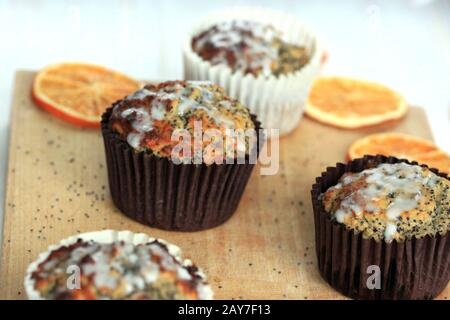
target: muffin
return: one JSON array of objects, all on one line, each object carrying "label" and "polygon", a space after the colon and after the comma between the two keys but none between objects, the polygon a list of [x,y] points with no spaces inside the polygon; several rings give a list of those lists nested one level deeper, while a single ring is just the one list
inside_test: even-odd
[{"label": "muffin", "polygon": [[306,47],[285,42],[281,37],[281,33],[272,26],[254,21],[237,21],[235,20],[222,22],[214,25],[205,31],[195,36],[192,40],[192,50],[203,59],[210,62],[211,65],[224,65],[230,68],[232,72],[241,71],[244,75],[251,74],[258,78],[259,75],[267,77],[285,75],[299,70],[309,62],[309,53]]},{"label": "muffin", "polygon": [[[212,298],[212,292],[202,272],[188,260],[182,260],[179,248],[161,240],[150,238],[143,234],[134,234],[130,232],[106,230],[72,237],[55,246],[50,247],[48,251],[42,254],[36,262],[32,263],[28,269],[25,285],[29,299],[60,300],[189,300],[203,300]],[[104,237],[110,237],[107,242]]]},{"label": "muffin", "polygon": [[266,129],[279,129],[281,134],[287,134],[295,128],[303,112],[303,107],[313,80],[318,75],[321,63],[322,51],[314,35],[293,17],[266,9],[245,7],[222,11],[207,18],[190,32],[185,41],[183,49],[184,54],[185,78],[191,80],[210,80],[223,86],[229,95],[243,102],[256,115]]},{"label": "muffin", "polygon": [[450,182],[448,176],[424,165],[420,166],[415,162],[378,155],[355,159],[346,165],[338,163],[335,168],[329,168],[317,178],[312,190],[312,200],[315,219],[316,247],[319,269],[323,278],[333,287],[347,296],[358,299],[431,299],[437,296],[448,284],[450,277],[450,240],[448,233],[450,226]]},{"label": "muffin", "polygon": [[236,100],[229,98],[221,87],[210,82],[186,81],[169,81],[154,85],[149,85],[116,103],[103,115],[102,126],[107,162],[109,182],[112,198],[116,206],[126,215],[135,220],[153,227],[169,230],[188,231],[204,230],[221,224],[231,217],[238,205],[257,158],[259,146],[264,140],[259,137],[260,124],[249,110]]}]

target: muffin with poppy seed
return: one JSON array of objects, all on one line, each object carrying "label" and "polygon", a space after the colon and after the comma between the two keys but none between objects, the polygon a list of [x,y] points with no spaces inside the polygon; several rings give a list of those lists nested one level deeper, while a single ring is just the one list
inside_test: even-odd
[{"label": "muffin with poppy seed", "polygon": [[139,234],[126,231],[104,230],[77,235],[63,240],[57,245],[52,246],[29,266],[25,280],[25,287],[29,299],[50,300],[199,300],[212,299],[213,293],[203,273],[190,260],[182,259],[180,249],[176,246],[168,243],[163,240],[151,238],[144,234]]},{"label": "muffin with poppy seed", "polygon": [[168,230],[189,231],[204,230],[221,224],[231,217],[236,209],[256,161],[259,148],[263,141],[259,136],[260,125],[255,116],[251,115],[248,109],[236,100],[229,98],[219,86],[207,81],[169,81],[153,85],[149,85],[116,103],[103,115],[102,128],[106,152],[110,189],[114,203],[125,214],[133,219],[150,226]]},{"label": "muffin with poppy seed", "polygon": [[184,69],[185,80],[210,80],[223,86],[228,94],[244,103],[258,118],[271,135],[271,129],[279,130],[280,135],[288,134],[297,126],[303,113],[304,104],[313,81],[319,73],[322,65],[323,51],[315,35],[293,16],[265,8],[243,6],[221,10],[208,16],[197,24],[186,37],[183,47]]},{"label": "muffin with poppy seed", "polygon": [[203,59],[210,62],[213,66],[223,64],[228,66],[233,72],[240,71],[246,74],[251,74],[256,77],[260,75],[271,76],[271,75],[278,76],[291,73],[300,69],[308,63],[309,59],[309,52],[305,46],[293,44],[287,42],[281,39],[280,32],[271,25],[266,25],[253,21],[227,21],[214,25],[207,30],[195,36],[192,40],[192,49]]},{"label": "muffin with poppy seed", "polygon": [[329,169],[317,178],[312,190],[312,197],[315,220],[316,240],[316,250],[320,272],[325,280],[337,290],[348,296],[359,299],[431,299],[437,296],[447,285],[450,279],[450,239],[448,235],[450,228],[450,182],[448,176],[425,166],[419,166],[416,162],[381,156],[367,156]]}]

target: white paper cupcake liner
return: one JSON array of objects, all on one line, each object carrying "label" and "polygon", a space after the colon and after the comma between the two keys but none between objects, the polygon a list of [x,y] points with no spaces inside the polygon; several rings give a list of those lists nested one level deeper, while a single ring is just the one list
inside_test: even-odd
[{"label": "white paper cupcake liner", "polygon": [[[314,34],[310,31],[293,16],[268,9],[256,7],[235,7],[212,14],[193,28],[186,38],[183,44],[184,76],[186,80],[209,80],[223,86],[228,94],[248,107],[252,113],[256,114],[265,129],[280,129],[280,135],[287,134],[296,127],[303,113],[305,101],[313,81],[319,75],[323,51]],[[203,60],[199,55],[192,50],[191,44],[192,38],[215,24],[234,20],[249,20],[272,26],[281,32],[283,40],[290,43],[305,46],[310,54],[310,61],[298,71],[286,75],[274,76],[260,76],[256,77],[251,74],[244,75],[242,71],[233,72],[227,65],[213,65],[208,61]]]},{"label": "white paper cupcake liner", "polygon": [[[130,231],[102,230],[104,231],[96,231],[72,236],[62,240],[56,245],[52,245],[48,247],[47,251],[41,253],[36,260],[29,265],[26,272],[24,283],[25,290],[29,300],[45,300],[38,291],[34,289],[35,282],[31,277],[32,274],[37,268],[49,255],[53,251],[63,246],[67,246],[73,244],[79,239],[86,241],[92,240],[101,243],[112,243],[116,241],[122,241],[136,245],[147,243],[156,240],[166,245],[170,254],[174,256],[183,266],[188,267],[193,265],[191,260],[182,258],[182,252],[179,247],[169,243],[164,240],[150,237],[146,234],[142,233],[134,233]],[[195,274],[203,280],[203,284],[200,295],[202,300],[209,300],[213,299],[213,292],[210,286],[206,282],[206,277],[202,270],[198,268]]]}]

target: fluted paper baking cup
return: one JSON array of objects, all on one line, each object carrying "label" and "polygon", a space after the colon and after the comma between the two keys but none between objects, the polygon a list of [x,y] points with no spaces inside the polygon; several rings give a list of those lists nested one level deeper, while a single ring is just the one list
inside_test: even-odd
[{"label": "fluted paper baking cup", "polygon": [[[49,246],[47,250],[39,255],[37,259],[28,266],[25,277],[24,284],[25,290],[29,300],[45,300],[35,288],[35,282],[32,278],[33,272],[37,270],[38,266],[47,259],[51,252],[63,246],[68,246],[77,242],[78,238],[87,241],[92,240],[101,243],[112,243],[116,241],[122,241],[136,245],[143,244],[157,240],[158,241],[166,246],[170,254],[182,265],[186,267],[189,267],[193,265],[191,260],[182,258],[182,250],[177,246],[169,243],[164,240],[151,237],[143,233],[136,233],[129,231],[102,230],[75,235],[62,240],[58,244]],[[211,288],[206,282],[206,277],[202,270],[198,266],[195,275],[202,279],[204,284],[202,288],[203,300],[209,300],[213,299],[213,292]]]},{"label": "fluted paper baking cup", "polygon": [[[192,29],[186,38],[183,44],[184,74],[186,80],[210,80],[222,86],[230,96],[238,100],[249,108],[251,112],[257,115],[265,129],[276,129],[280,129],[280,136],[291,132],[297,125],[303,113],[304,105],[313,81],[319,73],[321,64],[321,59],[323,52],[314,34],[293,16],[268,9],[256,7],[237,7],[221,11],[211,15]],[[213,65],[208,61],[203,60],[199,55],[192,50],[191,42],[194,37],[217,23],[235,20],[246,20],[259,22],[267,25],[271,25],[282,33],[283,40],[293,44],[302,45],[306,47],[310,54],[310,61],[299,70],[285,75],[275,76],[255,76],[251,74],[244,75],[242,71],[234,71],[226,65]]]},{"label": "fluted paper baking cup", "polygon": [[[103,116],[102,127],[107,163],[109,184],[112,198],[115,205],[127,216],[143,224],[160,229],[182,231],[197,231],[212,228],[223,223],[231,217],[236,210],[254,167],[247,157],[244,164],[235,163],[231,164],[174,164],[170,158],[160,158],[144,152],[136,152],[111,129],[108,123],[112,109],[110,107]],[[255,124],[256,132],[259,132],[260,124],[252,114],[252,119]],[[261,140],[257,134],[258,146]]]},{"label": "fluted paper baking cup", "polygon": [[[432,299],[445,289],[450,279],[450,239],[448,232],[444,235],[428,236],[419,239],[415,238],[399,242],[395,240],[389,243],[372,239],[364,239],[361,234],[348,229],[344,225],[331,220],[329,215],[325,210],[319,195],[338,183],[339,178],[346,172],[360,172],[365,169],[376,166],[381,163],[393,163],[404,162],[410,164],[418,164],[407,160],[377,155],[365,157],[353,160],[346,164],[338,163],[335,167],[331,167],[318,178],[311,191],[315,225],[316,251],[319,269],[322,276],[331,286],[343,294],[356,299]],[[367,282],[372,273],[366,272],[369,266],[376,266],[380,267],[381,289],[368,289]],[[430,169],[435,173],[448,179],[447,175],[440,173],[435,169]]]}]

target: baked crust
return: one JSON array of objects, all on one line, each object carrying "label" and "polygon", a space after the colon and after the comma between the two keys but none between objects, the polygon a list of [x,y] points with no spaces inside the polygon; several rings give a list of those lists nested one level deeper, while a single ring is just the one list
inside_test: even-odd
[{"label": "baked crust", "polygon": [[282,34],[272,26],[250,21],[229,21],[214,25],[199,34],[192,39],[192,50],[198,54],[201,58],[209,62],[213,65],[226,65],[234,71],[240,71],[245,74],[262,75],[268,76],[273,75],[277,76],[294,72],[300,69],[310,61],[310,55],[305,47],[288,43],[282,39]]},{"label": "baked crust", "polygon": [[365,238],[383,239],[388,242],[394,240],[402,240],[414,238],[421,238],[427,235],[445,234],[450,228],[450,181],[437,175],[427,168],[403,163],[396,164],[381,164],[374,168],[367,169],[359,173],[346,173],[339,180],[338,184],[330,188],[322,195],[325,211],[329,213],[333,219],[349,228],[362,233]]},{"label": "baked crust", "polygon": [[[156,240],[143,244],[135,245],[121,241],[105,244],[92,241],[84,241],[80,239],[76,242],[67,246],[62,246],[50,252],[47,258],[41,262],[31,276],[34,281],[34,286],[43,298],[48,299],[82,300],[113,299],[137,300],[160,299],[204,299],[205,281],[198,275],[196,266],[185,266],[174,256],[170,253],[166,245]],[[68,286],[75,283],[71,278],[74,266],[79,269],[79,286],[74,287]]]}]

